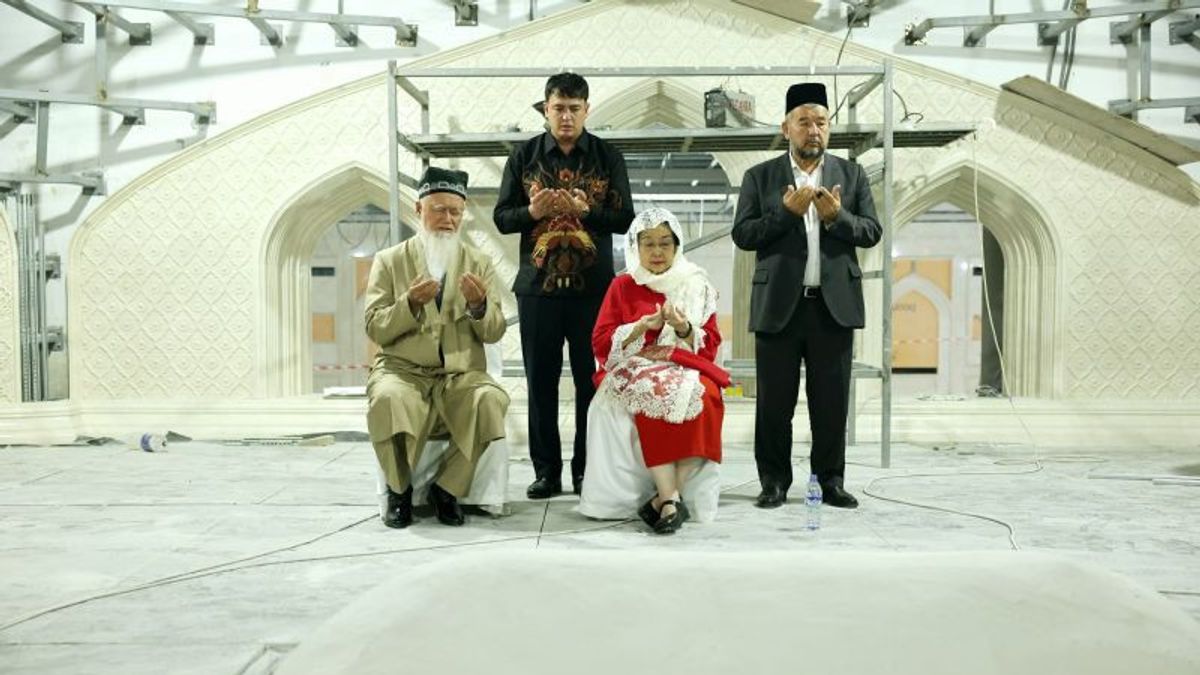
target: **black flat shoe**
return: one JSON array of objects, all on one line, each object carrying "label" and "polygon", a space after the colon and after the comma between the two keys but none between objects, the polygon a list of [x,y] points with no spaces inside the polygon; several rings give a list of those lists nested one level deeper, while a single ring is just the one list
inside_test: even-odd
[{"label": "black flat shoe", "polygon": [[638,516],[652,529],[660,518],[659,510],[653,507],[654,497],[652,497],[638,509]]},{"label": "black flat shoe", "polygon": [[786,501],[786,492],[781,487],[773,485],[765,485],[754,503],[756,507],[766,509],[777,508],[783,505]]},{"label": "black flat shoe", "polygon": [[528,487],[526,493],[528,499],[546,499],[562,493],[562,485],[560,480],[543,477],[539,477],[532,483]]},{"label": "black flat shoe", "polygon": [[660,516],[659,520],[654,524],[653,529],[656,534],[664,535],[673,534],[682,526],[684,519],[682,512],[678,505],[680,503],[676,500],[664,500],[660,508],[660,514],[662,509],[669,505],[674,505],[676,508],[672,514],[664,516]]},{"label": "black flat shoe", "polygon": [[858,507],[858,501],[853,495],[847,492],[840,486],[822,487],[822,501],[826,504],[839,508],[853,509]]},{"label": "black flat shoe", "polygon": [[402,493],[396,493],[389,488],[387,494],[387,507],[383,516],[383,522],[388,527],[396,529],[402,529],[412,524],[413,520],[412,489],[411,485]]},{"label": "black flat shoe", "polygon": [[462,526],[465,522],[465,516],[455,496],[433,483],[429,490],[429,502],[433,507],[438,521],[445,525],[452,526]]},{"label": "black flat shoe", "polygon": [[583,487],[584,475],[573,476],[573,492],[577,495],[581,495]]}]

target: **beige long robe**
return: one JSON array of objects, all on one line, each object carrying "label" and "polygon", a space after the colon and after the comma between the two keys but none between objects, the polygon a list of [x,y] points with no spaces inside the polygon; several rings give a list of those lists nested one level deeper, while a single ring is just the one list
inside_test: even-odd
[{"label": "beige long robe", "polygon": [[[368,432],[391,490],[404,492],[427,438],[449,437],[452,447],[436,480],[441,487],[461,498],[469,491],[477,460],[490,442],[505,437],[504,419],[510,399],[507,394],[487,373],[483,344],[498,342],[507,328],[495,290],[495,274],[487,257],[466,242],[446,273],[440,311],[432,299],[414,315],[409,307],[407,290],[415,276],[428,273],[422,248],[416,238],[376,253],[365,297],[366,333],[380,348],[368,378]],[[471,319],[457,282],[465,270],[481,277],[489,290],[485,313],[479,320]]]}]

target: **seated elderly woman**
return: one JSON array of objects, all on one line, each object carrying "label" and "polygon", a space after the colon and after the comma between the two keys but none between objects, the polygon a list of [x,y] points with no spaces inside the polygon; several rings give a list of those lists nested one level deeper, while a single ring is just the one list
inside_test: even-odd
[{"label": "seated elderly woman", "polygon": [[596,374],[597,390],[588,410],[588,460],[579,511],[593,518],[628,518],[636,512],[657,534],[673,534],[691,514],[681,495],[694,494],[697,520],[708,521],[715,515],[719,484],[715,465],[721,461],[721,430],[724,410],[720,387],[729,385],[728,375],[713,363],[721,340],[716,321],[716,292],[703,270],[687,260],[681,250],[682,230],[676,217],[666,209],[652,208],[637,215],[626,236],[626,262],[629,272],[615,279],[607,292],[592,333],[593,350],[601,368]]}]

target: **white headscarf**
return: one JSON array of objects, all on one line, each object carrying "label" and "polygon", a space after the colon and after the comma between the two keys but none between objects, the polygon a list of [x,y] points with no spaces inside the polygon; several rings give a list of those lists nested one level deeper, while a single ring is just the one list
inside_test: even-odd
[{"label": "white headscarf", "polygon": [[[626,265],[634,281],[666,296],[667,301],[682,311],[687,319],[696,327],[701,327],[716,310],[716,293],[705,270],[687,260],[683,252],[684,239],[681,225],[675,215],[667,209],[652,207],[637,214],[626,235]],[[655,274],[641,265],[638,244],[638,235],[645,230],[654,228],[665,223],[675,235],[679,242],[672,265],[669,269],[660,274]]]}]

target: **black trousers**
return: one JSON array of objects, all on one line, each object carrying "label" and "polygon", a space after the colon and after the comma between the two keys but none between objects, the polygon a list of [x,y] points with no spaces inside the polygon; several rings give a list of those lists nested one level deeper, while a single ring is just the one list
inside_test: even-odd
[{"label": "black trousers", "polygon": [[793,482],[791,460],[792,438],[792,419],[798,399],[801,363],[805,368],[806,392],[812,442],[810,457],[811,472],[817,476],[823,487],[842,485],[845,469],[845,436],[852,362],[853,329],[842,326],[833,319],[820,295],[800,300],[789,322],[781,332],[773,334],[756,333],[756,358],[757,388],[755,434],[755,457],[761,485],[776,485],[787,491]]},{"label": "black trousers", "polygon": [[528,431],[530,456],[537,476],[561,480],[562,464],[562,447],[558,425],[559,383],[562,371],[562,356],[563,342],[567,342],[572,376],[575,388],[575,433],[571,466],[571,478],[584,475],[586,463],[587,411],[595,392],[592,378],[595,372],[595,360],[591,344],[592,332],[603,297],[572,297],[517,296],[524,367],[528,391]]}]

